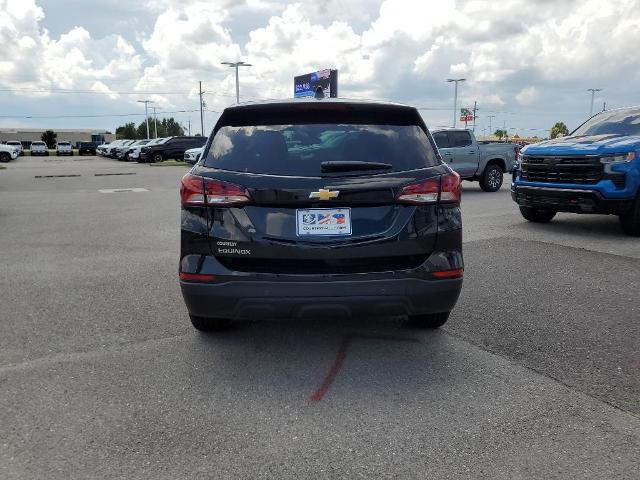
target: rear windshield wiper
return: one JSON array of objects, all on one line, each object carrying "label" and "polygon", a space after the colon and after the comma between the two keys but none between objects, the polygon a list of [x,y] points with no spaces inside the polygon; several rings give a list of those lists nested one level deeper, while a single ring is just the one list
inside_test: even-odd
[{"label": "rear windshield wiper", "polygon": [[376,170],[388,169],[392,169],[393,165],[387,163],[377,162],[355,161],[325,161],[321,163],[321,168],[323,172],[344,171]]}]

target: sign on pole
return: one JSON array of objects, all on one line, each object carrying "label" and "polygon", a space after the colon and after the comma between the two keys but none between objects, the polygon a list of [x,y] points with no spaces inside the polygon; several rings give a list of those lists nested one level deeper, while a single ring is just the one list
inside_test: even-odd
[{"label": "sign on pole", "polygon": [[474,117],[472,112],[469,109],[465,108],[461,108],[460,113],[460,120],[461,122],[465,122],[465,128],[467,128],[467,123],[473,121]]},{"label": "sign on pole", "polygon": [[469,109],[465,108],[461,108],[460,117],[460,121],[464,121],[466,122],[473,121],[473,114]]}]

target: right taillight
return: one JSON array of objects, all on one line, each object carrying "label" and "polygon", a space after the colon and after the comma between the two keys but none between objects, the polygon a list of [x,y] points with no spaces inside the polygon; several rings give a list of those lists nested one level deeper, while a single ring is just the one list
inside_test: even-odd
[{"label": "right taillight", "polygon": [[452,172],[441,177],[441,184],[440,203],[460,203],[462,187],[460,176],[456,172]]},{"label": "right taillight", "polygon": [[183,177],[180,190],[181,200],[183,205],[199,206],[232,206],[246,203],[250,201],[249,194],[243,187],[233,184],[205,178],[190,174],[188,174]]},{"label": "right taillight", "polygon": [[453,203],[460,203],[461,193],[461,181],[459,176],[455,171],[439,177],[431,178],[418,183],[404,186],[395,199],[401,203],[418,204]]}]

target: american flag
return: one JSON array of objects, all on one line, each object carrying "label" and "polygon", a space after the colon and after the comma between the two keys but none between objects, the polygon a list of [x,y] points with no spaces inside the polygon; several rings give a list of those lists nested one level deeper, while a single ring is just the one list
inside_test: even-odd
[{"label": "american flag", "polygon": [[330,223],[331,217],[329,214],[319,214],[318,217],[318,224],[326,224]]}]

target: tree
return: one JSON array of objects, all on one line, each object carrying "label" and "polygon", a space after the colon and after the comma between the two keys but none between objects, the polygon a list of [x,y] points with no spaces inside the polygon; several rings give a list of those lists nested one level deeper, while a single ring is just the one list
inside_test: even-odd
[{"label": "tree", "polygon": [[[157,124],[153,117],[148,117],[149,131],[149,138],[155,138],[157,130],[157,137],[178,136],[185,135],[184,130],[180,124],[172,117],[168,118],[158,119]],[[116,134],[118,138],[138,139],[147,139],[147,124],[144,119],[137,127],[133,122],[124,124],[116,129]]]},{"label": "tree", "polygon": [[43,132],[41,136],[41,140],[46,143],[48,148],[51,149],[55,148],[55,146],[57,139],[57,135],[54,131],[50,130],[46,130],[48,131]]},{"label": "tree", "polygon": [[567,126],[562,122],[558,122],[552,127],[550,135],[551,139],[557,138],[558,136],[563,135],[568,135],[569,133]]},{"label": "tree", "polygon": [[[138,139],[147,139],[147,125],[145,119],[136,127],[136,134]],[[152,138],[154,137],[154,129],[153,118],[149,118],[149,137]],[[158,136],[162,138],[162,135],[159,128],[158,132]]]},{"label": "tree", "polygon": [[498,129],[494,132],[494,136],[498,137],[499,140],[503,139],[502,138],[507,136],[507,134],[506,130]]},{"label": "tree", "polygon": [[165,119],[163,119],[163,123],[166,129],[166,136],[180,136],[184,135],[184,130],[180,124],[172,117],[167,119],[165,125]]},{"label": "tree", "polygon": [[139,138],[137,134],[135,125],[134,121],[121,126],[116,129],[116,138],[121,139],[135,139]]}]

